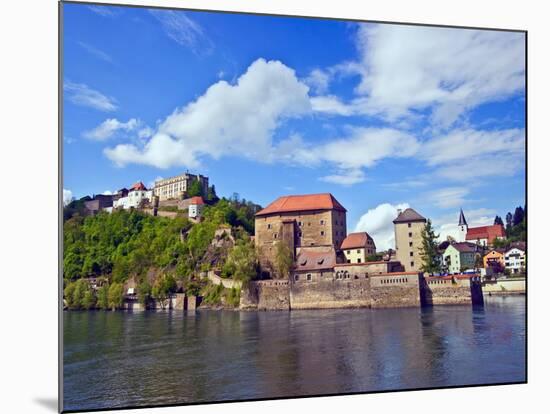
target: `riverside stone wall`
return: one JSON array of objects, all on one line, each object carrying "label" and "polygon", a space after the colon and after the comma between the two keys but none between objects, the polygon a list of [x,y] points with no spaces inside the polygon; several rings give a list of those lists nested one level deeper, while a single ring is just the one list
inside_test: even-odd
[{"label": "riverside stone wall", "polygon": [[291,309],[310,309],[333,308],[346,308],[367,307],[371,307],[370,288],[370,284],[368,279],[344,279],[342,280],[321,278],[314,281],[294,282],[290,284],[290,305]]},{"label": "riverside stone wall", "polygon": [[249,283],[242,288],[240,309],[279,310],[346,308],[381,308],[414,307],[449,304],[483,304],[483,295],[479,280],[470,276],[426,278],[416,272],[396,272],[359,278],[333,279],[326,277],[308,280],[301,278],[297,281],[268,280]]},{"label": "riverside stone wall", "polygon": [[451,305],[464,304],[483,305],[483,294],[479,277],[474,276],[458,275],[456,276],[434,277],[424,277],[421,285],[422,305],[426,306],[437,305]]}]

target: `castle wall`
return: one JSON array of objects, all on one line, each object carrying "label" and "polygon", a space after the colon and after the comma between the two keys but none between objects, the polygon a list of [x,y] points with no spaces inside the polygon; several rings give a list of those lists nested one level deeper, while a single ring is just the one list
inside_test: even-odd
[{"label": "castle wall", "polygon": [[316,280],[299,282],[292,283],[290,289],[290,301],[291,309],[310,309],[371,307],[370,283],[368,279],[351,279],[341,280],[321,278]]},{"label": "castle wall", "polygon": [[483,305],[483,295],[480,281],[476,278],[459,276],[447,277],[425,277],[421,285],[422,305],[426,306],[437,305],[451,305],[464,304]]},{"label": "castle wall", "polygon": [[290,310],[290,300],[289,283],[288,281],[274,280],[268,280],[264,281],[256,282],[258,299],[257,310]]}]

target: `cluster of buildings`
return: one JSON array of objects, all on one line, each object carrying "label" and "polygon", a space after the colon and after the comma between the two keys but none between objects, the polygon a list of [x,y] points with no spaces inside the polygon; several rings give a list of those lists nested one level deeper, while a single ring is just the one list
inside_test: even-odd
[{"label": "cluster of buildings", "polygon": [[503,225],[497,224],[470,228],[461,209],[458,224],[458,239],[454,242],[445,242],[440,245],[440,250],[442,267],[449,273],[454,274],[473,269],[478,270],[483,274],[489,276],[506,272],[517,274],[525,272],[526,256],[526,242],[512,242],[506,248],[494,248],[495,241],[505,239],[506,233]]},{"label": "cluster of buildings", "polygon": [[[260,253],[260,266],[268,276],[275,276],[277,247],[278,242],[285,243],[290,249],[294,263],[291,276],[294,281],[310,281],[326,279],[342,279],[396,273],[420,273],[422,266],[422,233],[428,220],[412,208],[398,211],[397,217],[393,220],[395,236],[395,251],[390,250],[381,260],[375,260],[376,246],[372,237],[365,232],[346,234],[346,210],[331,193],[283,196],[279,198],[255,215],[255,243]],[[507,249],[492,249],[493,241],[506,237],[503,225],[495,225],[469,228],[461,209],[458,226],[458,240],[441,243],[438,258],[445,274],[459,274],[469,270],[479,272],[483,266],[487,275],[499,272],[494,263],[502,264],[502,269],[510,269],[510,273],[519,273],[525,264],[525,245],[514,245]]]},{"label": "cluster of buildings", "polygon": [[198,181],[203,195],[207,195],[209,182],[206,176],[185,173],[178,176],[157,180],[153,188],[148,190],[141,181],[134,184],[129,188],[123,188],[119,190],[114,194],[104,194],[94,195],[92,199],[85,202],[85,206],[87,213],[93,215],[101,211],[111,212],[115,209],[139,209],[157,215],[159,211],[166,207],[176,207],[177,210],[188,210],[188,218],[195,220],[201,220],[203,209],[206,204],[202,196],[198,196],[188,197],[188,192],[192,184]]}]

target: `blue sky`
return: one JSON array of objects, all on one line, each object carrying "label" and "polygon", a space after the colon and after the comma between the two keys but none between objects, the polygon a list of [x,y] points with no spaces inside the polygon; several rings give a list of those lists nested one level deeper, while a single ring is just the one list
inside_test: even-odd
[{"label": "blue sky", "polygon": [[117,190],[139,180],[150,186],[156,178],[173,176],[187,170],[207,175],[221,197],[234,193],[265,206],[280,195],[331,192],[348,210],[348,231],[365,230],[372,234],[381,249],[393,245],[392,221],[398,208],[410,206],[433,221],[443,236],[454,234],[459,210],[462,206],[471,225],[492,224],[492,219],[525,202],[525,101],[524,35],[520,33],[345,22],[311,19],[64,4],[64,126],[64,190],[75,197]]}]

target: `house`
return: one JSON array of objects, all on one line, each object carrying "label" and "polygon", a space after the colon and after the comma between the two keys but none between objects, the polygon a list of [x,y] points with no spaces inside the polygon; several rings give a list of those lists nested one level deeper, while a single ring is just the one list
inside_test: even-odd
[{"label": "house", "polygon": [[125,209],[136,208],[140,207],[142,203],[151,201],[153,195],[151,190],[148,190],[142,182],[137,182],[129,189],[127,195],[119,198],[113,203],[113,208],[121,208]]},{"label": "house", "polygon": [[449,273],[455,274],[460,273],[464,270],[474,268],[476,264],[476,255],[480,255],[480,247],[476,244],[468,242],[456,242],[450,244],[448,246],[443,254],[443,263]]},{"label": "house", "polygon": [[205,205],[205,203],[202,197],[198,196],[194,197],[192,197],[189,203],[188,212],[188,217],[195,220],[200,220],[202,216],[203,209]]},{"label": "house", "polygon": [[304,249],[332,248],[336,251],[346,237],[346,210],[329,192],[320,194],[294,195],[280,197],[255,214],[255,244],[260,251],[260,263],[264,272],[271,273],[274,268],[273,264],[278,243],[282,242],[288,245],[294,257]]},{"label": "house", "polygon": [[471,242],[483,246],[491,246],[496,239],[502,239],[506,237],[505,229],[503,225],[497,224],[486,226],[474,227],[470,228],[467,223],[462,208],[460,211],[458,226],[458,233],[457,242]]},{"label": "house", "polygon": [[510,270],[510,273],[513,274],[524,273],[526,261],[525,260],[525,251],[517,247],[510,247],[504,254],[504,265],[506,269]]},{"label": "house", "polygon": [[483,256],[483,265],[485,269],[492,268],[493,272],[497,273],[501,273],[504,269],[505,265],[505,261],[504,257],[505,249],[493,249]]},{"label": "house", "polygon": [[349,233],[343,241],[340,247],[345,257],[347,263],[362,263],[366,262],[368,257],[376,254],[376,248],[373,238],[367,233],[365,232]]},{"label": "house", "polygon": [[393,220],[395,232],[396,254],[396,259],[402,263],[406,272],[416,272],[420,270],[422,263],[421,257],[422,235],[422,231],[425,227],[427,220],[412,208],[408,208],[403,211],[399,210],[397,218]]},{"label": "house", "polygon": [[153,195],[159,197],[159,201],[162,201],[172,199],[181,199],[185,198],[191,185],[194,181],[198,181],[201,185],[202,195],[206,196],[208,192],[208,188],[209,184],[208,177],[200,175],[191,174],[187,172],[186,173],[176,176],[155,181],[153,192]]}]

